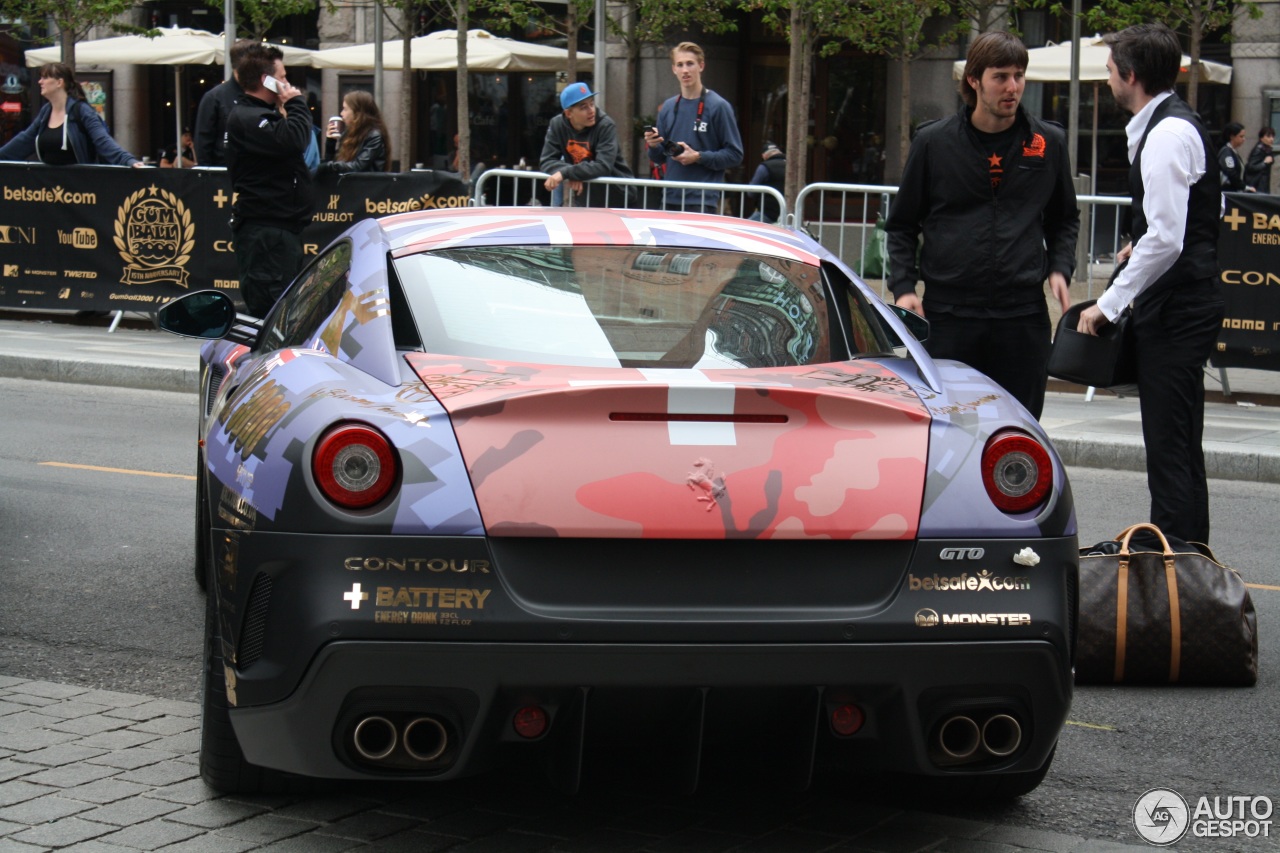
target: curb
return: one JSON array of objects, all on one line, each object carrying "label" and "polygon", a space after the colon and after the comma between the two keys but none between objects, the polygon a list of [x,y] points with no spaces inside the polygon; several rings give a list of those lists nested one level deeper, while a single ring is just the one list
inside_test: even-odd
[{"label": "curb", "polygon": [[73,360],[6,354],[0,354],[0,377],[84,384],[161,391],[194,392],[198,390],[198,368],[159,367],[146,365],[123,365],[118,363],[81,360]]}]

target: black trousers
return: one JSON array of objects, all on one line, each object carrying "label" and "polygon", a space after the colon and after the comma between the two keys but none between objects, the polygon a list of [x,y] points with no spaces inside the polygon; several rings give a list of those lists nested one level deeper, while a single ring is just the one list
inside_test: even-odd
[{"label": "black trousers", "polygon": [[974,318],[930,311],[926,305],[926,316],[931,326],[925,345],[931,356],[961,361],[980,371],[1003,387],[1038,420],[1042,412],[1047,380],[1047,363],[1051,345],[1051,329],[1047,305],[1037,314],[1007,318]]},{"label": "black trousers", "polygon": [[234,246],[241,292],[249,313],[258,318],[264,318],[302,267],[303,243],[300,235],[286,229],[254,221],[242,222],[234,231]]},{"label": "black trousers", "polygon": [[1186,540],[1208,543],[1210,532],[1208,491],[1203,452],[1204,388],[1203,368],[1215,345],[1224,313],[1224,304],[1215,279],[1175,286],[1149,300],[1137,299],[1133,317],[1140,403],[1150,497],[1150,520],[1164,532]]}]

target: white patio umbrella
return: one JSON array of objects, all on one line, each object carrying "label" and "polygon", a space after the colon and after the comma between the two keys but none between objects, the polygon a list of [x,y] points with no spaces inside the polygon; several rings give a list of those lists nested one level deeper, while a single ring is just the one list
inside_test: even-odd
[{"label": "white patio umbrella", "polygon": [[[80,42],[76,46],[77,65],[171,65],[175,66],[176,120],[176,138],[180,143],[182,127],[182,111],[180,74],[182,65],[203,65],[224,62],[227,41],[223,35],[190,28],[158,28],[160,35],[153,38],[140,35],[130,35]],[[35,67],[61,60],[61,47],[53,46],[25,51],[26,66]],[[315,51],[283,45],[274,45],[284,52],[286,65],[311,66]],[[180,156],[174,163],[181,166]]]},{"label": "white patio umbrella", "polygon": [[[561,48],[540,45],[494,36],[484,29],[468,30],[466,51],[469,71],[488,72],[500,71],[519,72],[558,71],[567,70],[568,51]],[[457,70],[457,30],[443,30],[412,39],[410,43],[410,61],[412,69],[442,71]],[[314,67],[366,70],[375,68],[375,43],[315,51],[312,56]],[[402,56],[403,41],[384,41],[383,56]],[[594,54],[577,52],[578,71],[590,71],[594,62]]]},{"label": "white patio umbrella", "polygon": [[[1070,80],[1071,64],[1071,42],[1067,41],[1028,50],[1028,63],[1026,79],[1031,82],[1066,82]],[[1083,82],[1106,82],[1108,78],[1106,63],[1111,49],[1102,42],[1102,36],[1095,36],[1079,39],[1080,57],[1079,79]],[[1202,59],[1201,80],[1212,83],[1230,84],[1232,72],[1231,66]],[[1190,57],[1183,54],[1178,82],[1187,82],[1189,75]],[[953,66],[953,77],[958,80],[963,76],[965,60],[957,60]]]},{"label": "white patio umbrella", "polygon": [[[1106,65],[1111,49],[1103,43],[1101,35],[1079,39],[1079,81],[1094,83],[1094,95],[1091,191],[1096,191],[1098,112],[1098,85],[1107,81],[1109,74]],[[1071,78],[1071,61],[1072,43],[1068,41],[1028,50],[1028,64],[1025,78],[1030,82],[1069,82]],[[1200,81],[1228,85],[1232,76],[1232,66],[1201,59]],[[1178,82],[1187,82],[1191,63],[1190,57],[1183,54]],[[965,60],[958,60],[953,65],[953,76],[957,81],[963,77]]]}]

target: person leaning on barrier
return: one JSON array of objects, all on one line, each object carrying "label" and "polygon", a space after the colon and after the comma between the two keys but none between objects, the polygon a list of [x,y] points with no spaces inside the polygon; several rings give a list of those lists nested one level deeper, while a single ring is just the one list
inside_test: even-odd
[{"label": "person leaning on barrier", "polygon": [[388,135],[386,126],[373,95],[363,90],[353,90],[344,96],[340,114],[345,128],[335,137],[329,137],[336,140],[336,153],[334,157],[319,164],[318,173],[386,172],[389,156]]},{"label": "person leaning on barrier", "polygon": [[144,165],[141,160],[124,149],[112,138],[101,117],[87,101],[70,67],[62,63],[49,63],[39,68],[39,88],[45,101],[31,125],[0,148],[0,160],[21,161],[34,155],[38,161],[50,165],[103,164],[139,167]]},{"label": "person leaning on barrier", "polygon": [[634,178],[621,150],[615,122],[595,105],[595,95],[585,83],[575,82],[564,89],[559,97],[563,113],[552,118],[548,126],[540,159],[540,170],[549,174],[544,183],[545,188],[553,193],[564,184],[573,195],[575,204],[597,207],[606,206],[627,207],[627,187],[585,183],[600,177]]},{"label": "person leaning on barrier", "polygon": [[1245,168],[1245,180],[1246,186],[1259,193],[1270,193],[1271,179],[1271,170],[1273,163],[1273,149],[1276,135],[1274,127],[1262,127],[1259,132],[1259,140],[1250,152]]},{"label": "person leaning on barrier", "polygon": [[[1079,220],[1064,132],[1060,125],[1035,119],[1020,106],[1029,54],[1021,41],[1006,32],[989,32],[976,38],[969,49],[960,91],[967,106],[949,118],[920,126],[910,148],[898,194],[892,203],[886,225],[891,290],[899,306],[921,313],[922,303],[915,290],[918,278],[923,278],[930,330],[926,346],[932,356],[966,362],[1001,385],[1038,419],[1043,407],[1052,329],[1044,290],[1045,278],[1064,312],[1070,304],[1068,284],[1074,269]],[[923,234],[923,246],[917,262],[918,238]]]},{"label": "person leaning on barrier", "polygon": [[[765,143],[761,156],[762,162],[757,168],[750,181],[750,185],[762,185],[771,187],[782,193],[784,192],[786,163],[785,153],[772,141]],[[758,209],[747,218],[756,221],[777,223],[781,212],[778,202],[770,196],[760,195]]]},{"label": "person leaning on barrier", "polygon": [[250,314],[264,318],[302,266],[303,252],[301,233],[314,214],[312,178],[304,157],[314,134],[309,110],[300,90],[288,83],[281,50],[265,45],[256,45],[244,51],[235,73],[244,91],[228,118],[226,156],[234,196],[231,225],[241,293]]},{"label": "person leaning on barrier", "polygon": [[[666,100],[659,108],[655,127],[646,130],[644,136],[650,161],[663,171],[664,179],[674,181],[724,183],[726,171],[742,164],[744,151],[735,113],[728,101],[702,84],[705,56],[703,50],[695,43],[683,42],[671,50],[672,70],[680,84],[680,93]],[[714,213],[718,211],[721,192],[667,188],[664,194],[665,209]]]},{"label": "person leaning on barrier", "polygon": [[[198,107],[194,135],[194,149],[196,162],[202,166],[225,166],[225,133],[227,120],[236,102],[244,92],[234,76],[212,88],[202,97]],[[259,43],[252,39],[238,39],[232,45],[230,52],[230,61],[233,72],[246,49]]]},{"label": "person leaning on barrier", "polygon": [[1151,497],[1150,520],[1166,534],[1188,541],[1209,542],[1210,522],[1203,440],[1204,396],[1203,366],[1213,350],[1226,308],[1219,287],[1217,250],[1221,193],[1218,164],[1209,137],[1194,110],[1173,93],[1183,53],[1177,35],[1163,24],[1141,24],[1103,38],[1111,51],[1108,61],[1109,84],[1117,104],[1134,116],[1125,128],[1130,162],[1129,187],[1132,198],[1132,242],[1116,254],[1119,261],[1128,261],[1096,303],[1081,312],[1077,330],[1093,335],[1130,305],[1149,492]]}]

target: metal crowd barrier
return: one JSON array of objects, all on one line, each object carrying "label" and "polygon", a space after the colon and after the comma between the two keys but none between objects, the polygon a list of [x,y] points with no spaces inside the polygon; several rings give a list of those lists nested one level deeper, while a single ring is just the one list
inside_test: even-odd
[{"label": "metal crowd barrier", "polygon": [[[780,207],[779,224],[788,221],[788,208],[784,196],[774,188],[762,185],[672,181],[637,178],[622,178],[608,177],[585,182],[604,187],[605,206],[627,209],[666,209],[664,199],[667,190],[675,188],[686,192],[704,190],[721,192],[718,212],[723,215],[740,216],[761,208],[765,197],[773,199]],[[473,206],[510,205],[548,205],[552,194],[543,187],[550,174],[538,171],[511,169],[487,169],[475,179],[471,202]],[[579,205],[582,201],[565,187],[562,205],[567,206]],[[701,196],[694,196],[690,201],[693,205]],[[627,188],[633,188],[637,191],[629,195]]]},{"label": "metal crowd barrier", "polygon": [[[790,225],[806,232],[871,283],[879,282],[882,296],[886,293],[882,275],[873,268],[877,259],[882,269],[887,262],[887,249],[884,245],[883,220],[887,219],[892,202],[898,192],[897,186],[829,183],[816,183],[805,186],[797,196],[795,210]],[[1086,241],[1086,263],[1076,272],[1076,279],[1087,283],[1087,299],[1100,294],[1113,269],[1115,252],[1121,247],[1123,208],[1131,204],[1131,198],[1119,196],[1077,195],[1077,202],[1081,210],[1081,227],[1079,240]]]},{"label": "metal crowd barrier", "polygon": [[[895,186],[865,184],[815,183],[804,186],[797,196],[794,212],[790,211],[781,193],[771,187],[756,185],[666,181],[638,178],[601,178],[588,183],[604,185],[606,207],[663,209],[665,191],[673,187],[685,190],[715,190],[721,192],[720,213],[733,216],[758,208],[766,195],[777,202],[781,213],[779,224],[803,230],[874,285],[879,283],[882,296],[886,292],[881,271],[887,263],[883,226],[899,188]],[[1087,283],[1087,299],[1096,297],[1111,274],[1115,252],[1121,247],[1123,209],[1132,202],[1125,196],[1078,195],[1081,212],[1080,240],[1085,241],[1087,263],[1077,270],[1076,279]],[[489,168],[475,179],[471,205],[549,205],[550,194],[542,185],[549,175],[539,171]],[[566,190],[563,202],[568,207],[581,202]],[[629,196],[627,188],[638,190]]]}]

